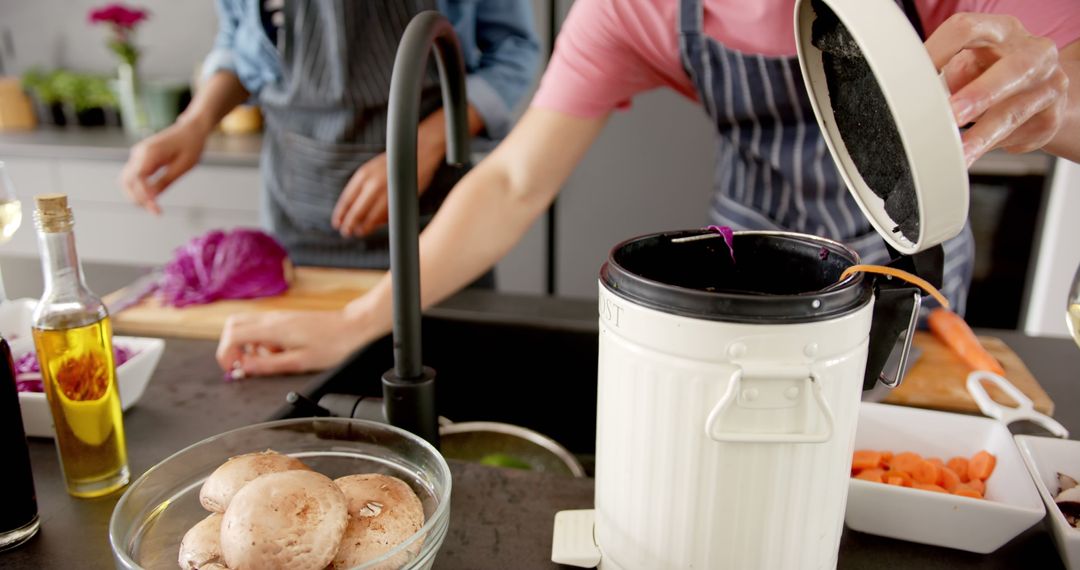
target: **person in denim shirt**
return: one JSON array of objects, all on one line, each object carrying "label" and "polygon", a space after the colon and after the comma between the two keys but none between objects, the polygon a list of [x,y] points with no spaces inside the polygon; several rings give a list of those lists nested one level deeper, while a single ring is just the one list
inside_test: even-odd
[{"label": "person in denim shirt", "polygon": [[[437,9],[451,20],[460,40],[466,65],[470,131],[498,139],[511,127],[513,109],[530,86],[539,60],[539,47],[532,23],[532,3],[516,0],[217,0],[219,31],[212,51],[203,64],[204,81],[190,105],[172,126],[134,146],[121,181],[130,198],[153,213],[161,213],[156,197],[198,161],[208,135],[225,114],[248,99],[260,105],[266,119],[262,161],[262,211],[264,223],[284,245],[297,264],[385,268],[388,264],[385,136],[390,74],[399,39],[412,16],[423,9]],[[431,74],[421,95],[423,119],[419,131],[419,181],[423,193],[420,213],[430,215],[463,173],[445,165],[445,128],[436,75]]]}]

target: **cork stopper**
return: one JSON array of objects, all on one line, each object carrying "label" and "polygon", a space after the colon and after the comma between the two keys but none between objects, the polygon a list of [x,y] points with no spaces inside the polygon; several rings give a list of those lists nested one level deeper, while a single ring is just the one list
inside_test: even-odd
[{"label": "cork stopper", "polygon": [[35,220],[39,229],[44,232],[52,233],[68,231],[73,227],[73,216],[68,204],[68,200],[65,194],[52,193],[54,194],[43,194],[35,196],[36,207],[35,214]]}]

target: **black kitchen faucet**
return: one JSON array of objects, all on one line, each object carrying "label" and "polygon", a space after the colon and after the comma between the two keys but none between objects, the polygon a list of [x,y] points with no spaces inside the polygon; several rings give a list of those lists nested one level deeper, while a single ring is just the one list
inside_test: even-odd
[{"label": "black kitchen faucet", "polygon": [[470,148],[463,58],[456,35],[450,22],[437,11],[424,11],[415,16],[405,30],[396,55],[390,86],[387,139],[390,255],[393,292],[393,343],[395,366],[382,376],[385,417],[390,423],[419,435],[437,447],[439,438],[435,397],[435,370],[423,365],[421,359],[421,310],[418,236],[419,232],[417,164],[417,136],[422,85],[433,46],[440,79],[447,126],[447,163],[464,166],[469,160]]}]

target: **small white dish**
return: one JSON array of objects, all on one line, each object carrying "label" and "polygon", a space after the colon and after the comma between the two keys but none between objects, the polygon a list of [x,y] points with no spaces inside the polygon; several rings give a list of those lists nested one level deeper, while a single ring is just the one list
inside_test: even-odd
[{"label": "small white dish", "polygon": [[1080,441],[1022,435],[1018,435],[1015,439],[1025,462],[1045,503],[1051,534],[1066,567],[1073,570],[1080,570],[1080,529],[1073,528],[1066,520],[1055,504],[1054,498],[1058,490],[1057,473],[1062,473],[1076,478],[1080,476]]},{"label": "small white dish", "polygon": [[986,499],[975,499],[854,479],[850,481],[845,523],[853,530],[904,540],[980,553],[991,553],[1043,518],[1045,510],[1011,434],[1002,424],[986,418],[882,404],[861,403],[854,448],[894,452],[913,451],[925,457],[938,457],[944,460],[956,456],[968,457],[983,449],[996,456],[996,468],[987,482]]},{"label": "small white dish", "polygon": [[[157,338],[114,336],[113,343],[124,347],[135,353],[127,362],[117,367],[117,381],[123,410],[127,410],[141,398],[164,351],[165,341]],[[20,299],[0,303],[0,334],[9,341],[14,359],[34,350],[31,334],[32,314],[36,301],[29,299]],[[54,432],[49,406],[44,393],[19,392],[19,399],[25,434],[32,437],[54,437]]]}]

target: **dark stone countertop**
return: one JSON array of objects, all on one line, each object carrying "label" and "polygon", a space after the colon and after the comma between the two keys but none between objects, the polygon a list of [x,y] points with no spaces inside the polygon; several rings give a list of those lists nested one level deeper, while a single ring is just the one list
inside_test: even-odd
[{"label": "dark stone countertop", "polygon": [[[592,481],[451,462],[454,479],[450,529],[434,567],[439,568],[551,568],[550,555],[553,516],[558,510],[591,507],[593,495]],[[294,376],[225,383],[212,357],[214,342],[167,339],[167,349],[141,401],[124,415],[131,467],[136,475],[182,447],[223,431],[266,419],[279,407],[285,393],[305,386],[314,376]],[[0,554],[0,568],[111,568],[112,560],[107,538],[107,524],[117,495],[95,500],[76,500],[65,493],[52,440],[32,439],[31,454],[42,522],[41,532],[22,547]],[[838,568],[1061,568],[1061,561],[1042,522],[996,552],[986,556],[886,539],[845,530]],[[1058,419],[1074,433],[1080,433],[1080,415],[1072,376],[1080,366],[1080,352],[1070,340],[1028,338],[1013,332],[987,331],[1001,337],[1018,352],[1058,404]],[[483,306],[493,309],[523,308],[518,315],[542,314],[561,319],[596,320],[592,303],[547,300],[522,303],[523,299],[489,294],[448,303],[443,309],[467,317],[469,307]]]}]

